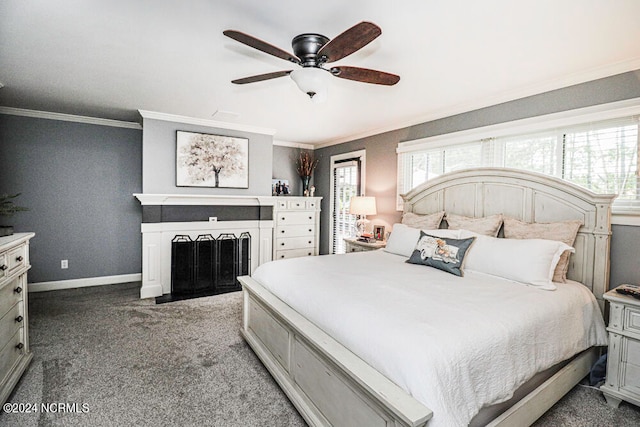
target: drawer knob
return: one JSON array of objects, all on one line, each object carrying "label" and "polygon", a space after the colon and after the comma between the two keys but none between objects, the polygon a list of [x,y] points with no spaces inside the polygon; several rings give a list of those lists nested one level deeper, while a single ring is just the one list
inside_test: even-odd
[{"label": "drawer knob", "polygon": [[282,244],[281,242],[281,246],[285,246],[285,245],[284,241]]},{"label": "drawer knob", "polygon": [[310,252],[309,251],[308,256],[311,256],[313,254]]},{"label": "drawer knob", "polygon": [[22,343],[18,343],[15,347],[17,348],[15,349],[22,350],[24,348],[24,344]]},{"label": "drawer knob", "polygon": [[312,229],[307,230],[310,232],[312,232]]},{"label": "drawer knob", "polygon": [[312,218],[311,216],[308,217],[310,221]]},{"label": "drawer knob", "polygon": [[20,287],[18,287],[14,289],[14,292],[20,294],[22,292],[22,288]]},{"label": "drawer knob", "polygon": [[281,230],[281,233],[285,233],[285,230]]},{"label": "drawer knob", "polygon": [[281,258],[284,259],[285,257],[285,255],[281,255]]},{"label": "drawer knob", "polygon": [[0,270],[3,271],[7,270],[8,268],[8,266],[6,265],[2,265],[1,267],[0,265]]},{"label": "drawer knob", "polygon": [[308,240],[308,244],[311,244],[313,242],[309,241]]},{"label": "drawer knob", "polygon": [[23,259],[23,256],[18,256],[16,259],[17,262],[19,262],[23,261],[24,257]]},{"label": "drawer knob", "polygon": [[18,323],[22,322],[24,320],[23,316],[20,315],[16,317],[15,320]]}]

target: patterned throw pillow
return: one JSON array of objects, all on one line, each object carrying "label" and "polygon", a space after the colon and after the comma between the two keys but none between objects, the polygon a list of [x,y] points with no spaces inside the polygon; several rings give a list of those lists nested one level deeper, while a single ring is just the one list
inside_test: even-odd
[{"label": "patterned throw pillow", "polygon": [[[542,239],[558,241],[562,242],[573,247],[579,228],[584,224],[579,220],[566,221],[551,223],[528,223],[520,221],[516,219],[506,217],[504,220],[504,237],[511,239]],[[553,274],[553,282],[566,283],[566,275],[568,271],[570,252],[566,250],[561,256]]]},{"label": "patterned throw pillow", "polygon": [[[407,258],[411,256],[420,237],[420,230],[403,224],[394,224],[392,231],[387,241],[386,246],[383,251],[407,257]],[[425,230],[425,233],[439,237],[459,238],[459,230],[435,229]]]},{"label": "patterned throw pillow", "polygon": [[503,222],[503,218],[502,214],[498,214],[485,217],[476,218],[457,215],[447,213],[445,218],[448,224],[448,229],[462,229],[472,231],[476,233],[492,237],[496,237]]},{"label": "patterned throw pillow", "polygon": [[438,229],[445,212],[443,211],[432,214],[421,215],[409,212],[403,214],[401,223],[410,227],[421,229]]},{"label": "patterned throw pillow", "polygon": [[463,276],[462,266],[464,261],[465,254],[476,238],[460,239],[442,238],[430,235],[421,231],[420,238],[410,258],[405,262],[416,264],[427,265],[458,276]]}]

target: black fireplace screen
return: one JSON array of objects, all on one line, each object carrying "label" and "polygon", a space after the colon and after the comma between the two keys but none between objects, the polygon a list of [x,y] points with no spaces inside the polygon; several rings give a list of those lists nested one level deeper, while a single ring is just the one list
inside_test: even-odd
[{"label": "black fireplace screen", "polygon": [[244,232],[238,237],[230,233],[224,233],[215,238],[210,234],[199,235],[194,241],[188,235],[177,235],[172,239],[171,282],[172,294],[178,295],[199,294],[216,294],[241,290],[240,284],[237,280],[237,276],[249,274],[250,259],[251,237],[248,232]]}]

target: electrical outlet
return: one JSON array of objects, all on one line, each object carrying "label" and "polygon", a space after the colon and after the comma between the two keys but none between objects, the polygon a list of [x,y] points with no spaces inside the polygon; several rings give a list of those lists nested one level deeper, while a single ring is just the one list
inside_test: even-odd
[{"label": "electrical outlet", "polygon": [[61,269],[68,269],[68,260],[61,260]]}]

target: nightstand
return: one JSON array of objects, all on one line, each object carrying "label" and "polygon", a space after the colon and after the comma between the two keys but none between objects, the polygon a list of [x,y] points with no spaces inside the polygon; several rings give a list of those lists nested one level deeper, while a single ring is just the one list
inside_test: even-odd
[{"label": "nightstand", "polygon": [[609,342],[607,362],[607,371],[605,384],[601,388],[608,404],[613,407],[617,407],[622,400],[640,406],[640,299],[618,293],[615,289],[605,293],[604,298],[610,303],[608,332],[609,330]]},{"label": "nightstand", "polygon": [[386,245],[386,241],[377,241],[370,243],[359,241],[355,238],[344,238],[346,249],[346,253],[357,252],[361,252],[374,250],[384,248]]}]

